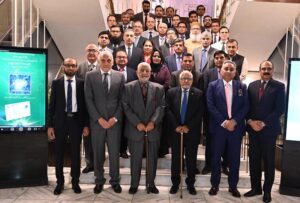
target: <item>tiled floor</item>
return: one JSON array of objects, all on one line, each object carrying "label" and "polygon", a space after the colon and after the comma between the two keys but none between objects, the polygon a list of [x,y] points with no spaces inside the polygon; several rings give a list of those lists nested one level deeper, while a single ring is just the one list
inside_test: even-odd
[{"label": "tiled floor", "polygon": [[[65,174],[66,180],[65,189],[62,194],[57,196],[53,195],[53,191],[55,186],[55,179],[53,167],[49,167],[48,173],[49,175],[49,186],[15,188],[11,189],[0,189],[0,203],[7,203],[13,202],[20,203],[40,203],[59,202],[66,203],[64,202],[92,203],[90,202],[98,203],[102,202],[106,203],[111,202],[137,202],[141,203],[148,202],[158,202],[162,203],[167,202],[184,202],[207,203],[211,202],[213,203],[222,202],[231,203],[240,202],[255,203],[262,202],[262,196],[258,196],[250,198],[235,198],[231,196],[226,185],[226,178],[222,179],[223,183],[217,196],[212,196],[208,195],[209,185],[209,176],[197,176],[198,181],[202,181],[202,186],[196,188],[198,193],[195,196],[189,195],[185,187],[183,189],[183,199],[180,199],[179,193],[174,195],[169,195],[169,187],[165,186],[159,186],[160,193],[158,195],[152,194],[147,194],[144,186],[140,186],[138,191],[135,195],[131,195],[128,193],[129,185],[122,185],[123,191],[121,194],[115,194],[109,185],[105,185],[103,192],[97,195],[93,193],[94,184],[81,184],[82,192],[81,194],[74,194],[69,183],[68,173],[69,169],[65,170]],[[284,203],[296,203],[300,202],[300,198],[298,197],[279,195],[280,172],[276,172],[276,178],[272,192],[273,202]],[[243,194],[249,190],[248,186],[249,176],[246,172],[241,172],[240,177],[241,179],[239,183],[239,191]]]}]

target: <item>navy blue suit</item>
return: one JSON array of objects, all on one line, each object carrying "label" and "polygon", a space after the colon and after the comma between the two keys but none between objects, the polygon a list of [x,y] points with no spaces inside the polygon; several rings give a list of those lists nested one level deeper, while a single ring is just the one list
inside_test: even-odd
[{"label": "navy blue suit", "polygon": [[259,91],[261,84],[261,80],[253,81],[255,82],[250,83],[248,90],[249,97],[250,109],[247,119],[257,120],[261,121],[265,123],[265,127],[260,131],[256,132],[247,124],[247,130],[249,134],[249,146],[250,168],[251,184],[251,188],[258,191],[262,191],[261,182],[261,159],[264,161],[265,180],[263,188],[264,192],[269,193],[271,192],[272,186],[274,181],[275,165],[275,148],[277,135],[281,133],[280,122],[280,116],[284,113],[285,90],[284,84],[278,81],[271,79],[266,85],[261,99],[259,99]]},{"label": "navy blue suit", "polygon": [[[225,92],[224,84],[222,78],[212,82],[209,85],[206,93],[207,97],[207,105],[209,113],[209,130],[212,137],[212,153],[211,166],[212,170],[211,177],[211,183],[213,187],[218,187],[220,182],[221,173],[220,169],[221,161],[221,156],[223,152],[226,145],[228,150],[228,163],[230,170],[228,180],[230,188],[236,188],[239,178],[240,155],[241,141],[243,136],[245,132],[245,118],[249,108],[248,97],[246,86],[242,83],[240,81],[232,80],[232,102],[231,113],[233,117],[229,118],[227,111],[226,99]],[[236,122],[235,130],[231,132],[221,126],[224,121],[229,119],[234,119]]]}]

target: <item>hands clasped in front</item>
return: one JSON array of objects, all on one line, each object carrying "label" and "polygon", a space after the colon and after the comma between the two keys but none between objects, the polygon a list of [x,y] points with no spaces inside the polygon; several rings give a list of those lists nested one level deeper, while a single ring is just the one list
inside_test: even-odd
[{"label": "hands clasped in front", "polygon": [[151,121],[146,124],[146,125],[142,123],[138,123],[137,127],[138,131],[143,132],[147,132],[152,131],[155,127],[154,122]]},{"label": "hands clasped in front", "polygon": [[111,117],[108,121],[101,117],[101,118],[98,119],[98,124],[105,129],[108,129],[114,126],[116,123],[117,122],[115,117]]},{"label": "hands clasped in front", "polygon": [[189,132],[189,128],[185,125],[181,125],[183,126],[179,126],[174,130],[178,133],[188,133]]}]

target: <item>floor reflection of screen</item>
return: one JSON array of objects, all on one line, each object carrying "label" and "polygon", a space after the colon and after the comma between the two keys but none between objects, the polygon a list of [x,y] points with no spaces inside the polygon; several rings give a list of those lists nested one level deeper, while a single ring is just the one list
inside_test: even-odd
[{"label": "floor reflection of screen", "polygon": [[30,102],[28,101],[24,102],[23,102],[8,104],[6,104],[5,107],[6,120],[8,121],[16,119],[23,118],[27,117],[31,115]]}]

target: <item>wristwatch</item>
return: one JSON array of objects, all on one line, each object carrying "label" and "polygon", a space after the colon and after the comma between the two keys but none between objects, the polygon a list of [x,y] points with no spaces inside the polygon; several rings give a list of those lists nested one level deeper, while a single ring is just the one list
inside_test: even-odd
[{"label": "wristwatch", "polygon": [[118,122],[118,119],[114,117],[115,118],[113,118],[115,122]]}]

